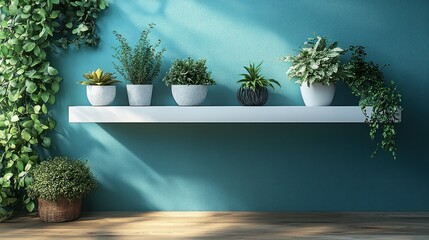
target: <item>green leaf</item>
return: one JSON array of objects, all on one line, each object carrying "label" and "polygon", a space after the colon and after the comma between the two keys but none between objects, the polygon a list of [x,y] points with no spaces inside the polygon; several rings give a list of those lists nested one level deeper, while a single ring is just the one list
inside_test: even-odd
[{"label": "green leaf", "polygon": [[49,98],[48,102],[50,105],[54,105],[55,101],[56,101],[56,97],[55,96],[51,94]]},{"label": "green leaf", "polygon": [[33,211],[35,207],[35,205],[33,201],[31,201],[26,204],[26,208],[28,212],[33,212]]},{"label": "green leaf", "polygon": [[99,8],[102,10],[104,10],[106,7],[106,3],[102,0],[99,4]]},{"label": "green leaf", "polygon": [[6,173],[3,177],[4,179],[9,180],[13,177],[13,173]]},{"label": "green leaf", "polygon": [[59,10],[54,10],[56,11],[52,11],[50,15],[50,17],[51,19],[55,19],[59,16],[60,12]]},{"label": "green leaf", "polygon": [[27,6],[24,6],[23,10],[25,10],[23,11],[27,13],[30,12],[31,8],[31,6],[30,5],[26,5]]},{"label": "green leaf", "polygon": [[50,148],[52,144],[51,141],[51,139],[47,137],[46,137],[42,139],[44,140],[43,141],[42,145],[46,148]]},{"label": "green leaf", "polygon": [[25,128],[29,128],[33,127],[34,123],[32,120],[27,120],[29,121],[25,121],[23,124],[24,129]]},{"label": "green leaf", "polygon": [[50,96],[49,93],[45,92],[43,92],[41,96],[42,99],[45,103],[48,102]]},{"label": "green leaf", "polygon": [[34,50],[34,54],[38,57],[40,57],[41,51],[40,47],[38,46],[36,46]]},{"label": "green leaf", "polygon": [[23,171],[24,170],[24,166],[22,162],[23,161],[18,161],[17,163],[17,167],[19,171]]},{"label": "green leaf", "polygon": [[7,38],[8,36],[6,31],[0,31],[0,40],[8,39]]},{"label": "green leaf", "polygon": [[45,114],[49,113],[48,112],[47,106],[44,104],[42,106],[42,112]]},{"label": "green leaf", "polygon": [[30,82],[27,86],[26,91],[31,94],[32,93],[33,93],[37,90],[37,86],[34,82]]},{"label": "green leaf", "polygon": [[49,75],[54,76],[54,75],[58,75],[58,70],[50,66],[49,65],[48,70]]},{"label": "green leaf", "polygon": [[31,52],[36,46],[37,45],[33,42],[30,42],[26,43],[23,47],[24,51],[29,52]]},{"label": "green leaf", "polygon": [[21,136],[24,140],[29,141],[31,139],[31,135],[29,131],[24,129],[21,133]]},{"label": "green leaf", "polygon": [[55,94],[59,92],[60,87],[59,83],[56,82],[52,83],[51,88],[51,89],[53,92]]},{"label": "green leaf", "polygon": [[12,123],[17,122],[20,120],[19,116],[15,115],[13,117],[12,115],[11,122],[14,122]]},{"label": "green leaf", "polygon": [[40,113],[41,107],[40,105],[35,105],[33,108],[35,113],[38,114]]}]

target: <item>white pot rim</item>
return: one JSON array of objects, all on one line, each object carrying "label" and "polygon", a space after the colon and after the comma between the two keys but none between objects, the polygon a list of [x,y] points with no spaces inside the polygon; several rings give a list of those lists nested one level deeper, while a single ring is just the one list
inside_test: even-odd
[{"label": "white pot rim", "polygon": [[[331,82],[328,84],[326,84],[317,82],[315,83],[310,84],[310,86],[314,85],[323,86],[329,86],[336,85],[336,82]],[[308,86],[307,82],[303,83],[299,85],[302,86],[308,87]]]},{"label": "white pot rim", "polygon": [[191,85],[183,84],[173,84],[170,86],[212,86],[212,84],[189,84]]},{"label": "white pot rim", "polygon": [[116,87],[116,85],[85,85],[88,87]]},{"label": "white pot rim", "polygon": [[125,84],[128,86],[153,86],[153,84]]}]

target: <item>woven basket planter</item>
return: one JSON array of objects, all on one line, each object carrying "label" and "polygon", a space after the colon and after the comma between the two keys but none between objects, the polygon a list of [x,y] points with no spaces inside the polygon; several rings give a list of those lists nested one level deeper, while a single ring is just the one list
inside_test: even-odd
[{"label": "woven basket planter", "polygon": [[46,222],[50,222],[54,223],[71,221],[79,217],[81,213],[81,199],[78,199],[70,201],[66,199],[61,198],[56,201],[50,201],[38,198],[39,217],[41,221]]}]

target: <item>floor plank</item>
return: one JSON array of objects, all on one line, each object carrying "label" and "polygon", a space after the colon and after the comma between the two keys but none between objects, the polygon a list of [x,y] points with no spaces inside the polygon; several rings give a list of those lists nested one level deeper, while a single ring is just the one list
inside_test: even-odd
[{"label": "floor plank", "polygon": [[339,213],[335,212],[303,213],[257,212],[86,212],[78,220],[67,223],[50,224],[41,222],[35,214],[27,215],[18,215],[6,222],[0,224],[0,239],[154,239],[322,239],[343,240],[356,239],[391,239],[412,240],[429,239],[429,213],[420,212],[412,213],[402,213],[350,212]]}]

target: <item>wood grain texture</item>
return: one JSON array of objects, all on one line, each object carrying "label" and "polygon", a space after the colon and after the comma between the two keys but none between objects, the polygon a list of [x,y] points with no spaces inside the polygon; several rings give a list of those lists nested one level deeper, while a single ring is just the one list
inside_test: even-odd
[{"label": "wood grain texture", "polygon": [[115,212],[91,212],[83,214],[77,221],[65,223],[51,224],[40,222],[37,215],[18,215],[4,223],[0,223],[0,239],[154,239],[320,239],[324,240],[349,239],[399,239],[403,240],[414,239],[418,240],[429,239],[429,213],[328,213],[324,212],[316,213],[287,213],[265,212]]}]

